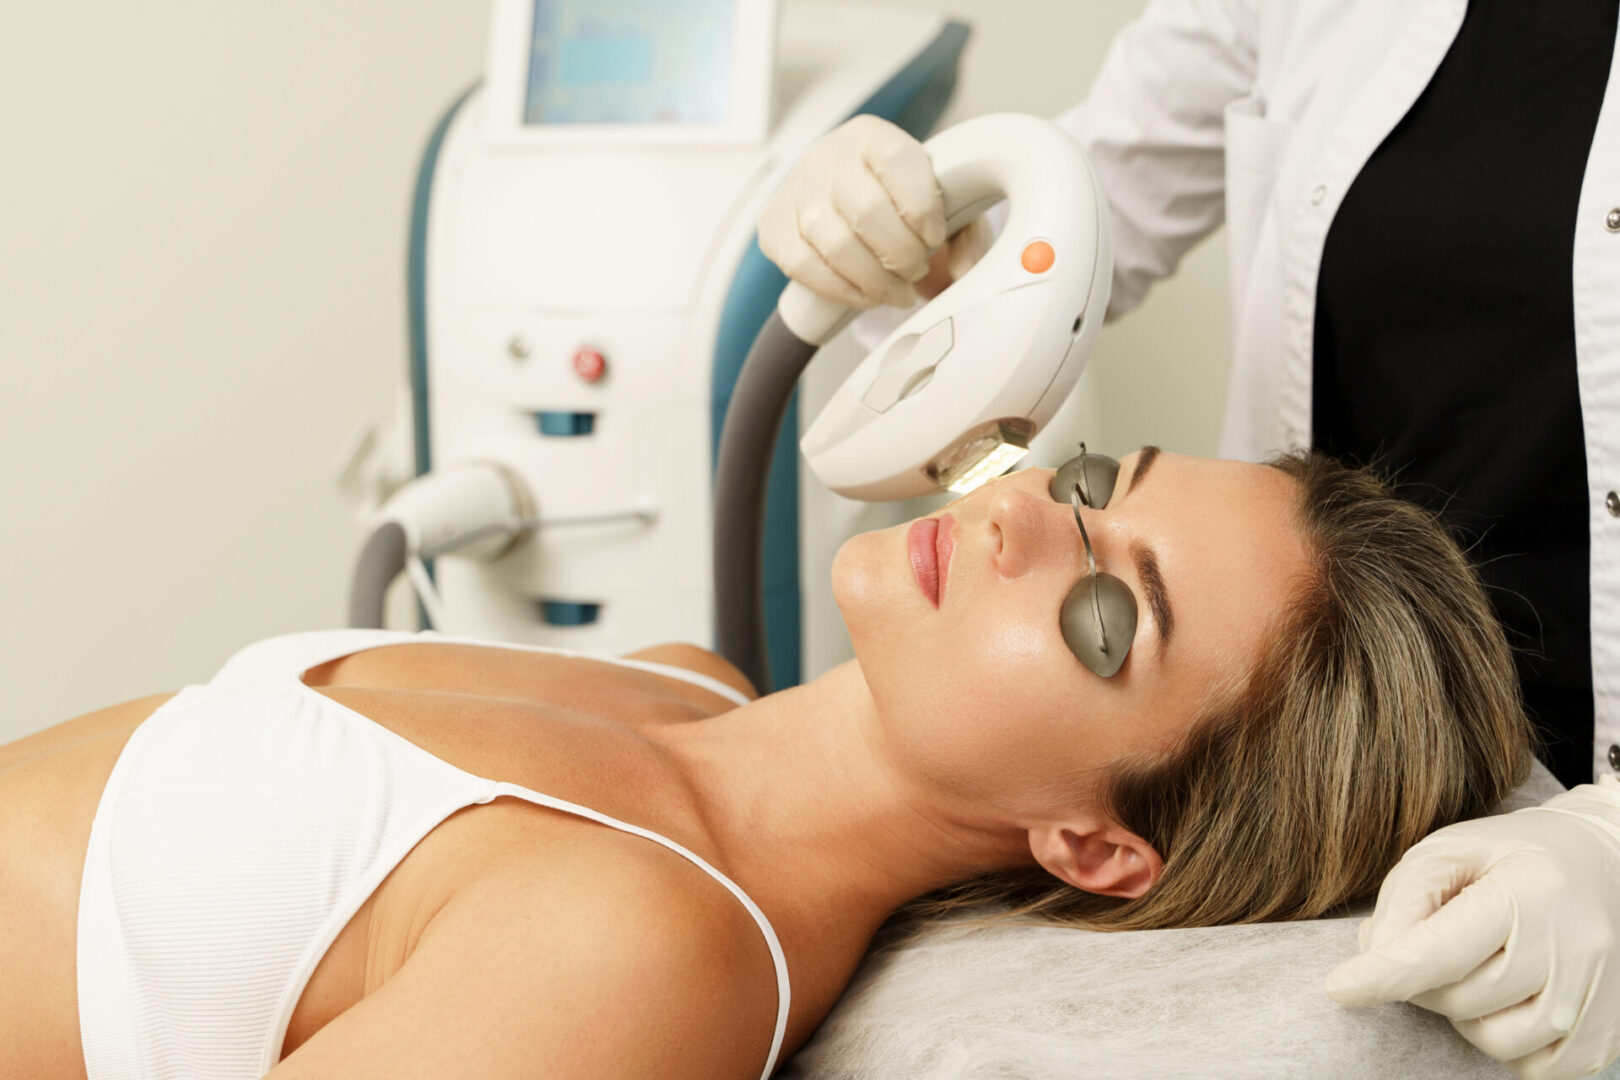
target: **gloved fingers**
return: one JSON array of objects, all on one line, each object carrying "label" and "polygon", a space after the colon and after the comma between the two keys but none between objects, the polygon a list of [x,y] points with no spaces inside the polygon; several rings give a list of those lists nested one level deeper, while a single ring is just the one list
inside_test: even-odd
[{"label": "gloved fingers", "polygon": [[1487,877],[1465,888],[1426,919],[1338,965],[1327,977],[1325,988],[1329,996],[1345,1005],[1410,1000],[1423,992],[1457,982],[1502,948],[1513,926],[1513,905],[1505,889]]},{"label": "gloved fingers", "polygon": [[862,297],[861,307],[868,307],[886,303],[908,307],[916,297],[911,285],[886,270],[839,213],[829,204],[800,205],[797,220],[800,235],[826,266],[856,290]]},{"label": "gloved fingers", "polygon": [[862,157],[867,167],[886,190],[903,221],[930,251],[939,247],[947,240],[943,199],[931,160],[920,142],[888,122],[868,117],[875,124],[862,144]]},{"label": "gloved fingers", "polygon": [[1441,1014],[1454,1021],[1471,1020],[1504,1010],[1529,999],[1541,991],[1548,981],[1545,963],[1529,962],[1514,949],[1504,948],[1463,978],[1451,984],[1426,991],[1411,998],[1412,1003]]},{"label": "gloved fingers", "polygon": [[779,193],[764,209],[758,225],[758,242],[763,254],[787,276],[825,299],[851,306],[864,308],[877,306],[877,302],[869,299],[832,269],[815,249],[799,235],[792,198]]},{"label": "gloved fingers", "polygon": [[1620,989],[1616,985],[1615,957],[1607,956],[1599,959],[1592,969],[1587,990],[1582,1001],[1571,1032],[1563,1041],[1562,1050],[1549,1065],[1566,1070],[1562,1075],[1583,1076],[1605,1069],[1620,1058]]},{"label": "gloved fingers", "polygon": [[804,285],[824,298],[856,308],[867,309],[882,306],[885,301],[869,298],[830,267],[815,249],[805,244],[801,253],[792,260],[791,268],[784,266],[784,272],[792,279]]},{"label": "gloved fingers", "polygon": [[948,241],[947,270],[952,281],[958,280],[987,253],[994,240],[994,233],[987,218],[981,216],[959,231]]},{"label": "gloved fingers", "polygon": [[889,192],[858,156],[851,154],[840,160],[831,177],[829,197],[833,206],[879,263],[894,279],[893,289],[897,291],[927,274],[930,250],[903,219]]},{"label": "gloved fingers", "polygon": [[793,240],[784,246],[766,245],[766,231],[762,228],[760,232],[761,249],[790,279],[803,285],[824,299],[859,308],[879,307],[878,302],[869,299],[829,266],[817,251],[795,233]]},{"label": "gloved fingers", "polygon": [[1574,979],[1567,976],[1575,969],[1563,968],[1565,978],[1556,980],[1545,990],[1542,1006],[1550,1029],[1569,1032],[1564,1037],[1508,1064],[1524,1080],[1544,1080],[1581,1077],[1600,1071],[1620,1055],[1620,1018],[1604,985],[1607,964],[1600,959]]},{"label": "gloved fingers", "polygon": [[1525,1058],[1562,1039],[1568,1032],[1556,1024],[1546,1003],[1538,997],[1478,1019],[1454,1022],[1454,1027],[1465,1039],[1493,1058],[1506,1062]]},{"label": "gloved fingers", "polygon": [[1373,913],[1360,930],[1359,939],[1363,949],[1394,938],[1432,915],[1479,876],[1483,868],[1447,852],[1424,846],[1443,834],[1443,830],[1412,848],[1384,878]]},{"label": "gloved fingers", "polygon": [[1599,1072],[1614,1060],[1613,1053],[1605,1051],[1603,1041],[1598,1038],[1584,1039],[1577,1033],[1537,1050],[1526,1056],[1507,1062],[1508,1068],[1521,1080],[1572,1080]]}]

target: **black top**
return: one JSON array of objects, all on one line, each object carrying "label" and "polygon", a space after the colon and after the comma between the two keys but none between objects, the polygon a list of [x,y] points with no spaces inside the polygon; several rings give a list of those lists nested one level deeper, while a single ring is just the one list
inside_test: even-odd
[{"label": "black top", "polygon": [[1563,0],[1555,5],[1507,0],[1471,0],[1460,32],[1429,86],[1355,179],[1331,227],[1321,266],[1314,345],[1314,430],[1317,445],[1335,455],[1397,472],[1401,494],[1442,514],[1477,562],[1517,656],[1528,707],[1546,739],[1546,763],[1565,785],[1591,781],[1593,726],[1590,643],[1587,477],[1575,362],[1572,267],[1577,202],[1614,49],[1617,0]]}]

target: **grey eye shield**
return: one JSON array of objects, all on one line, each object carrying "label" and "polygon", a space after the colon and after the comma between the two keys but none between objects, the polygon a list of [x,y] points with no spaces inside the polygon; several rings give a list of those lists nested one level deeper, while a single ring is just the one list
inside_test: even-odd
[{"label": "grey eye shield", "polygon": [[1080,453],[1057,470],[1048,488],[1053,500],[1071,504],[1087,557],[1087,574],[1069,591],[1060,610],[1060,628],[1066,644],[1087,669],[1104,678],[1112,677],[1122,666],[1135,634],[1138,616],[1135,598],[1128,586],[1116,576],[1098,571],[1092,545],[1080,512],[1081,508],[1103,509],[1112,495],[1121,465],[1117,460],[1099,455],[1088,455],[1084,443],[1079,444]]}]

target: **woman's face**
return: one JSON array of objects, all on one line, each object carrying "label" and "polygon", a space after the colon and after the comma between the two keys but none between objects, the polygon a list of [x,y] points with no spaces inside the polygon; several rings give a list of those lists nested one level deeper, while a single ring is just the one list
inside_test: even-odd
[{"label": "woman's face", "polygon": [[[1260,655],[1267,633],[1309,573],[1306,548],[1294,522],[1296,483],[1278,470],[1256,465],[1162,454],[1150,448],[1124,457],[1112,496],[1103,509],[1081,509],[1099,570],[1123,580],[1135,598],[1139,618],[1127,657],[1117,674],[1105,680],[1083,666],[1064,642],[1058,616],[1066,596],[1088,568],[1071,504],[1054,501],[1048,489],[1054,471],[1030,468],[994,481],[924,520],[851,538],[834,560],[833,587],[881,720],[882,751],[894,765],[934,792],[1026,818],[1094,807],[1095,784],[1120,757],[1155,754],[1171,747],[1214,694],[1238,689]],[[937,589],[931,587],[929,551],[937,553]],[[937,543],[926,543],[929,528],[937,528]]]}]

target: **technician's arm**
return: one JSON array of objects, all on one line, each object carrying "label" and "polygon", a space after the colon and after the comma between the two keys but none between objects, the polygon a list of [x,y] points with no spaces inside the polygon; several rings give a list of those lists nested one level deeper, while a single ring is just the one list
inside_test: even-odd
[{"label": "technician's arm", "polygon": [[1258,22],[1255,0],[1155,0],[1115,38],[1086,100],[1056,119],[1084,145],[1110,206],[1115,270],[1108,316],[1113,319],[1140,304],[1152,282],[1172,274],[1187,251],[1224,221],[1225,173],[1225,108],[1252,93],[1257,76]]},{"label": "technician's arm", "polygon": [[[1253,0],[1156,0],[1116,38],[1087,100],[1056,119],[1084,144],[1111,205],[1115,272],[1109,315],[1115,317],[1139,303],[1152,282],[1173,272],[1183,254],[1222,222],[1224,214],[1224,118],[1226,106],[1251,92],[1255,79],[1258,27]],[[928,252],[945,241],[943,207],[934,173],[922,144],[888,121],[861,115],[816,142],[768,203],[759,222],[760,247],[788,276],[827,298],[860,307],[907,306],[962,274],[989,247],[990,231],[982,222],[961,232],[930,265]]]},{"label": "technician's arm", "polygon": [[1563,1080],[1595,1073],[1620,1055],[1620,782],[1611,776],[1555,797],[1537,808],[1450,825],[1415,845],[1383,882],[1374,916],[1361,927],[1362,953],[1340,965],[1328,976],[1327,993],[1347,1005],[1406,1000],[1447,1016],[1465,1038],[1528,1080]]}]

